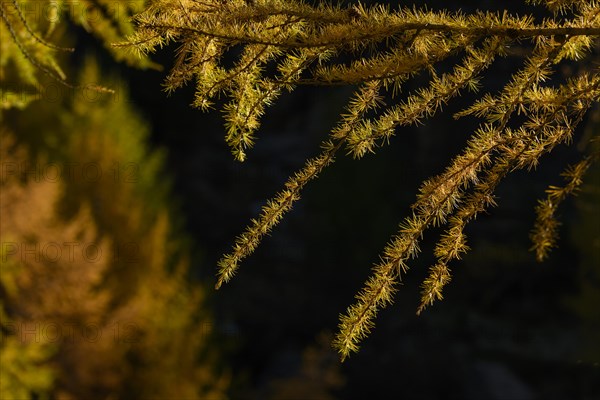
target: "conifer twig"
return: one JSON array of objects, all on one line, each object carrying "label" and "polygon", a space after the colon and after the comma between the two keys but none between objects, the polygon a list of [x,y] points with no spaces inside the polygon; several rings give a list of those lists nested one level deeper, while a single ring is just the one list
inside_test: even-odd
[{"label": "conifer twig", "polygon": [[[236,159],[243,160],[247,149],[252,145],[264,111],[284,90],[307,84],[319,86],[361,85],[338,126],[322,144],[322,151],[287,181],[284,187],[237,239],[230,252],[219,261],[217,288],[232,278],[241,260],[248,256],[299,198],[302,188],[333,162],[340,149],[358,159],[389,141],[398,127],[416,124],[433,115],[464,89],[478,90],[480,78],[497,57],[507,55],[510,46],[531,40],[534,49],[497,95],[485,94],[454,117],[477,117],[483,122],[443,172],[422,183],[410,215],[403,220],[396,235],[392,237],[353,303],[341,317],[334,344],[343,359],[354,353],[373,327],[378,310],[390,304],[402,276],[408,270],[410,259],[418,255],[423,233],[432,226],[446,226],[434,250],[436,260],[422,286],[419,313],[439,298],[451,278],[450,264],[468,250],[464,229],[480,213],[495,205],[494,194],[499,183],[514,170],[535,168],[541,157],[562,143],[568,143],[585,112],[600,99],[600,80],[596,66],[555,88],[544,83],[553,78],[555,65],[565,60],[589,63],[600,36],[600,3],[595,0],[530,0],[536,4],[544,4],[554,15],[538,23],[530,15],[517,16],[506,13],[477,12],[470,14],[401,7],[393,11],[385,7],[310,5],[295,1],[158,0],[137,18],[138,31],[128,39],[143,54],[174,41],[181,45],[176,63],[166,83],[170,91],[196,78],[196,108],[209,109],[214,98],[224,94],[231,100],[225,105],[226,139]],[[575,193],[590,159],[585,159],[567,171],[567,184],[561,188],[551,187],[548,199],[537,207],[538,217],[532,236],[538,257],[543,259],[556,240],[555,208],[569,194]],[[431,73],[426,87],[412,91],[396,102],[399,87],[422,70]],[[435,71],[441,61],[453,61],[460,54],[463,61],[453,66],[451,72],[439,74]],[[395,103],[376,111],[382,88],[390,92]],[[228,53],[238,57],[231,67],[222,61]]]}]

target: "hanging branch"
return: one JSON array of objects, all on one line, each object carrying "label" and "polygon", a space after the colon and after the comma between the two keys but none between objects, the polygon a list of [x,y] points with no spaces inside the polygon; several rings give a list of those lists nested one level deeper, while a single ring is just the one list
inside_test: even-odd
[{"label": "hanging branch", "polygon": [[[504,57],[513,45],[531,41],[534,46],[524,47],[526,61],[497,95],[485,94],[454,117],[476,117],[483,121],[461,152],[441,174],[423,182],[411,214],[400,225],[399,233],[390,240],[355,301],[341,318],[334,344],[343,359],[351,355],[373,327],[377,311],[391,303],[401,276],[408,271],[411,258],[417,257],[423,233],[431,226],[446,226],[435,248],[436,260],[423,284],[418,314],[442,296],[443,289],[451,280],[450,264],[468,250],[464,229],[480,213],[495,205],[494,194],[497,185],[514,170],[535,168],[541,156],[552,151],[559,144],[567,144],[588,109],[600,98],[597,66],[559,86],[548,86],[557,65],[565,60],[588,64],[600,33],[600,3],[594,0],[531,0],[535,4],[543,4],[554,14],[537,24],[531,16],[483,12],[470,14],[403,8],[395,10],[380,6],[366,7],[359,4],[346,8],[321,3],[317,6],[282,0],[203,0],[157,0],[135,19],[139,30],[120,46],[130,46],[143,55],[172,42],[180,44],[177,59],[167,81],[167,90],[175,90],[191,80],[197,85],[194,106],[208,111],[214,99],[224,94],[229,99],[224,108],[226,139],[236,160],[243,161],[255,140],[263,113],[285,90],[291,91],[298,85],[330,86],[347,85],[358,87],[339,124],[322,142],[322,152],[289,179],[283,188],[237,238],[230,252],[219,261],[217,288],[232,278],[242,260],[249,256],[299,198],[303,187],[333,162],[341,148],[357,160],[388,143],[399,127],[422,123],[465,89],[479,90],[479,79],[499,55]],[[548,200],[538,206],[538,219],[532,235],[538,258],[543,258],[555,243],[555,208],[567,195],[575,192],[591,159],[586,158],[567,172],[568,183],[562,188],[551,188]],[[426,87],[406,93],[403,99],[395,100],[403,84],[422,71],[431,75]],[[450,72],[438,76],[436,65],[461,57]],[[239,59],[229,68],[221,60],[231,54]],[[384,106],[381,101],[384,91],[388,91],[393,102]]]}]

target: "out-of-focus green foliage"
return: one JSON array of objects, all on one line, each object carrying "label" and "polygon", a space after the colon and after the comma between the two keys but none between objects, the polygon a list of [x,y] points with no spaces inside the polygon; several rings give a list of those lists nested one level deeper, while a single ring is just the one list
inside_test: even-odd
[{"label": "out-of-focus green foliage", "polygon": [[[48,363],[55,351],[54,346],[44,341],[27,341],[21,340],[23,327],[18,325],[7,316],[4,305],[4,301],[0,301],[0,329],[3,337],[0,343],[0,358],[2,362],[2,368],[0,368],[0,398],[8,400],[28,400],[35,394],[39,398],[44,399],[54,383],[55,373]],[[13,263],[9,263],[7,259],[7,248],[3,245],[0,249],[2,272],[0,276],[0,282],[2,289],[9,293],[15,294],[16,289],[16,279],[18,275],[18,266]],[[3,236],[3,244],[7,238]]]},{"label": "out-of-focus green foliage", "polygon": [[[204,303],[204,289],[189,285],[187,241],[178,228],[168,193],[168,180],[162,172],[162,154],[149,150],[147,143],[148,127],[132,108],[124,86],[114,81],[115,95],[94,92],[92,97],[68,96],[56,101],[39,101],[10,121],[21,137],[2,130],[3,173],[2,188],[2,235],[8,253],[2,265],[2,291],[8,318],[18,327],[33,327],[33,335],[6,332],[6,354],[15,354],[22,347],[40,352],[26,365],[41,381],[24,381],[22,390],[62,399],[126,398],[131,399],[163,398],[222,399],[228,384],[227,374],[217,371],[218,355],[211,344],[212,319]],[[89,59],[82,71],[80,82],[96,82],[100,80],[95,60]],[[55,352],[50,359],[39,344],[29,342],[39,337],[50,340]],[[44,118],[28,119],[29,111],[58,116],[49,124]],[[34,144],[36,156],[32,156],[23,145],[30,141]],[[5,260],[14,267],[5,269]]]},{"label": "out-of-focus green foliage", "polygon": [[[87,209],[83,208],[76,217],[69,221],[62,220],[55,215],[54,208],[63,188],[61,183],[40,179],[36,175],[28,177],[22,172],[27,168],[38,168],[39,164],[28,159],[25,149],[15,144],[14,137],[4,128],[1,133],[2,149],[2,171],[0,197],[2,222],[0,229],[3,251],[1,278],[4,309],[9,322],[3,321],[4,354],[13,354],[20,349],[41,349],[44,342],[61,349],[52,359],[47,358],[47,354],[28,354],[35,359],[24,358],[23,370],[32,375],[46,376],[50,367],[57,380],[61,380],[62,369],[72,361],[73,351],[93,343],[73,334],[83,326],[102,327],[101,320],[106,308],[108,298],[105,291],[99,290],[98,286],[109,265],[110,243],[97,237],[96,231]],[[90,358],[87,364],[73,365],[64,372],[69,372],[78,377],[85,374],[92,375],[92,369],[102,358],[106,340],[91,345],[84,351]],[[49,383],[60,383],[46,379],[43,386],[34,380],[20,380],[18,374],[16,378],[22,385],[17,393],[13,384],[7,389],[9,398],[19,398],[19,393],[26,392],[48,395],[55,390]],[[91,263],[81,251],[69,251],[69,247],[84,244],[92,244],[105,249],[105,257],[96,257]],[[70,328],[72,332],[64,336],[62,330]],[[104,376],[99,374],[95,377],[102,383]],[[54,362],[62,366],[55,371]]]},{"label": "out-of-focus green foliage", "polygon": [[[3,366],[0,370],[0,398],[7,400],[46,399],[54,380],[54,371],[48,363],[54,351],[53,346],[43,343],[30,342],[24,343],[16,337],[3,334],[3,339],[0,345],[0,352]],[[13,329],[13,326],[6,316],[2,314],[2,329]]]}]

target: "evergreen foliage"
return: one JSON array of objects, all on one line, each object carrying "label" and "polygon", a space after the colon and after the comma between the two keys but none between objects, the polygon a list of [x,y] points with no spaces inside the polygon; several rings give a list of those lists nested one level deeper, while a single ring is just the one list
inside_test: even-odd
[{"label": "evergreen foliage", "polygon": [[[475,117],[482,121],[461,153],[452,160],[445,171],[422,184],[411,214],[407,216],[383,251],[361,291],[341,319],[335,345],[343,359],[358,350],[359,344],[372,330],[377,311],[390,304],[403,275],[420,251],[419,245],[426,230],[437,225],[445,229],[435,249],[436,260],[422,286],[422,294],[418,314],[442,296],[443,288],[451,279],[450,264],[468,250],[464,228],[478,215],[495,205],[494,191],[504,178],[516,170],[536,168],[542,157],[561,145],[571,145],[575,130],[600,95],[600,75],[595,60],[600,32],[600,3],[595,0],[535,0],[530,3],[545,5],[550,13],[540,22],[531,16],[483,12],[468,14],[402,7],[395,11],[382,6],[364,7],[360,3],[346,8],[321,3],[315,7],[298,1],[266,0],[155,0],[136,19],[138,30],[122,46],[128,46],[144,55],[170,43],[179,44],[176,62],[166,80],[166,90],[173,91],[192,81],[196,88],[193,106],[207,111],[221,95],[230,99],[223,106],[226,130],[225,138],[237,160],[243,161],[254,142],[264,111],[283,93],[301,85],[350,85],[357,88],[338,124],[322,142],[322,153],[307,161],[304,167],[289,178],[283,190],[265,205],[259,217],[254,219],[219,263],[217,288],[232,278],[242,260],[251,253],[300,197],[301,190],[342,152],[359,159],[388,143],[400,127],[422,123],[464,90],[480,90],[480,79],[490,65],[516,48],[526,51],[525,59],[498,94],[485,93],[469,107],[456,114],[456,118]],[[543,260],[556,242],[556,207],[563,199],[577,190],[587,169],[598,157],[593,152],[565,171],[566,186],[549,188],[547,200],[540,201],[532,237],[537,258]],[[402,93],[408,79],[426,73],[430,80],[426,87]],[[578,66],[572,76],[560,80],[559,67],[570,62]],[[450,72],[439,72],[441,62],[454,64]],[[228,61],[232,55],[238,56],[232,66]]]},{"label": "evergreen foliage", "polygon": [[[141,68],[158,67],[146,57],[135,57],[121,49],[109,45],[120,40],[134,31],[130,16],[143,10],[146,0],[112,0],[108,1],[74,0],[5,0],[0,3],[0,86],[0,109],[23,108],[32,101],[39,98],[41,82],[39,78],[43,75],[67,87],[73,88],[81,86],[70,81],[61,65],[65,55],[74,51],[75,36],[68,37],[65,33],[74,31],[66,29],[69,21],[80,27],[100,40],[116,60],[124,62],[128,65]],[[100,91],[109,90],[89,82],[88,87],[93,87]]]}]

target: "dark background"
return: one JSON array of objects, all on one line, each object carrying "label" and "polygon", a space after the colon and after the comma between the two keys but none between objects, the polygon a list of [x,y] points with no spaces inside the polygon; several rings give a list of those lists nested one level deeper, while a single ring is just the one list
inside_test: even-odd
[{"label": "dark background", "polygon": [[[333,396],[345,399],[591,399],[600,397],[600,355],[592,351],[583,332],[590,325],[571,306],[582,288],[582,244],[572,239],[581,215],[572,200],[563,206],[560,247],[546,263],[535,263],[528,236],[534,220],[534,208],[548,184],[561,184],[558,173],[581,155],[574,147],[561,146],[533,172],[519,171],[509,176],[497,191],[499,206],[478,217],[466,231],[471,250],[462,261],[452,263],[453,278],[445,292],[445,298],[418,317],[414,314],[419,300],[419,286],[433,260],[432,249],[442,230],[429,230],[424,238],[421,256],[412,263],[392,306],[380,312],[375,330],[363,344],[360,351],[338,367],[337,355],[326,348],[321,351],[323,371],[339,369],[345,384],[325,386]],[[242,266],[233,281],[211,296],[219,338],[234,376],[232,398],[278,398],[272,382],[298,377],[309,385],[312,378],[302,373],[302,355],[321,333],[336,333],[338,317],[354,299],[386,243],[410,209],[422,180],[440,172],[459,151],[480,122],[471,117],[456,121],[451,117],[476,97],[466,93],[421,127],[399,129],[390,144],[357,161],[343,155],[306,189],[294,209]],[[184,88],[169,97],[160,90],[166,72],[121,70],[128,79],[133,99],[153,127],[153,144],[168,148],[168,167],[175,180],[174,191],[196,250],[193,278],[215,282],[216,262],[268,198],[272,197],[307,158],[317,154],[319,144],[335,124],[353,88],[302,88],[284,96],[266,112],[256,145],[245,163],[235,162],[225,144],[222,119],[218,110],[205,114],[190,107],[194,88]],[[485,75],[483,92],[497,93],[524,59],[514,56],[499,60]],[[513,3],[464,1],[459,4],[464,12],[504,8],[521,13],[540,9]],[[152,57],[167,69],[174,57],[174,48],[168,48]],[[458,4],[428,0],[430,9],[458,8]],[[405,92],[427,83],[423,74],[407,85]],[[600,340],[600,330],[590,331]],[[598,230],[584,237],[598,236]]]}]

